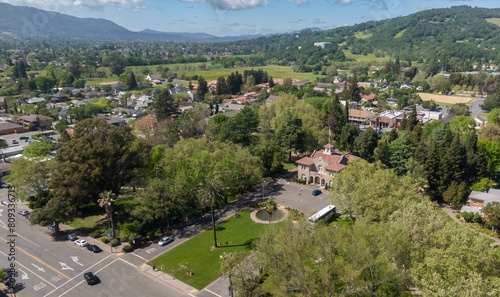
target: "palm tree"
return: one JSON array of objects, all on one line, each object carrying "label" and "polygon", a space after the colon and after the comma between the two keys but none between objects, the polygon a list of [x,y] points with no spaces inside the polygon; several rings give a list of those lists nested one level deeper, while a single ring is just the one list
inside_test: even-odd
[{"label": "palm tree", "polygon": [[198,200],[201,205],[205,207],[210,207],[212,219],[212,223],[214,240],[214,247],[218,247],[217,242],[215,220],[215,215],[214,208],[224,202],[224,196],[222,193],[222,186],[213,180],[206,180],[198,189]]},{"label": "palm tree", "polygon": [[265,203],[264,206],[268,215],[268,222],[270,225],[271,217],[277,209],[277,204],[274,199],[270,197]]},{"label": "palm tree", "polygon": [[111,237],[113,238],[115,237],[114,222],[114,211],[113,206],[116,201],[115,195],[110,191],[105,191],[101,193],[100,193],[98,201],[97,201],[100,207],[104,207],[106,212],[107,216],[111,223]]}]

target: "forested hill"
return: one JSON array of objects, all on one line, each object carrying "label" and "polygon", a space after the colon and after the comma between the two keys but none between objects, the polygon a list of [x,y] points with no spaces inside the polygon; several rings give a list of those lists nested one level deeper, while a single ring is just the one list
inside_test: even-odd
[{"label": "forested hill", "polygon": [[433,58],[442,59],[453,57],[468,59],[477,59],[500,60],[500,9],[473,8],[468,6],[458,6],[450,8],[426,10],[408,16],[378,21],[372,21],[355,25],[317,32],[309,31],[304,31],[294,34],[278,35],[237,42],[240,46],[246,45],[249,50],[261,49],[266,52],[277,51],[287,51],[316,42],[325,41],[337,44],[340,48],[353,54],[374,54],[378,56],[389,55],[394,56],[398,55],[403,59]]}]

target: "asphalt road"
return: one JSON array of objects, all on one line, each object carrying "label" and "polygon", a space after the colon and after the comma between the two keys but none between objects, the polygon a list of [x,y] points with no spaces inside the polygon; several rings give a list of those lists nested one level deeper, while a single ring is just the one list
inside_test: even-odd
[{"label": "asphalt road", "polygon": [[[112,253],[106,250],[100,253],[95,254],[84,248],[76,246],[73,242],[65,239],[55,240],[48,234],[48,230],[44,227],[31,225],[28,220],[20,215],[16,215],[14,224],[15,232],[15,237],[10,237],[9,225],[7,220],[8,206],[0,204],[0,240],[5,241],[0,247],[0,267],[8,267],[11,262],[7,259],[11,251],[7,243],[11,238],[15,238],[16,245],[14,250],[17,276],[15,282],[21,284],[15,295],[19,297],[90,296],[188,296],[188,294],[159,281],[141,270],[142,260],[136,264],[128,260],[138,258],[129,254],[125,255]],[[92,271],[101,279],[101,283],[91,287],[84,281],[83,274],[88,271]],[[6,201],[6,189],[0,189],[0,201]]]}]

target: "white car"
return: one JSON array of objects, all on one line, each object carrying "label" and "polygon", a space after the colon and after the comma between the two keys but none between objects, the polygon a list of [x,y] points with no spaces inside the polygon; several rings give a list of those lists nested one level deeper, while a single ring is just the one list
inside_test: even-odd
[{"label": "white car", "polygon": [[171,236],[166,236],[162,238],[161,238],[158,243],[160,246],[164,246],[174,241],[174,238]]},{"label": "white car", "polygon": [[79,240],[75,240],[74,243],[79,246],[82,247],[86,247],[88,244],[88,242],[82,239],[77,239]]}]

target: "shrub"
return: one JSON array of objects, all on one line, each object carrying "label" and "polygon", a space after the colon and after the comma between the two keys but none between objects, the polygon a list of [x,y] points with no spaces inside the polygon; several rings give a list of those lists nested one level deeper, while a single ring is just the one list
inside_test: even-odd
[{"label": "shrub", "polygon": [[110,242],[108,238],[104,237],[100,240],[104,243],[107,244]]},{"label": "shrub", "polygon": [[115,238],[111,240],[110,243],[112,247],[116,247],[116,246],[120,245],[120,241],[117,239]]},{"label": "shrub", "polygon": [[93,238],[98,238],[102,236],[102,231],[100,230],[96,230],[92,232],[88,235]]},{"label": "shrub", "polygon": [[152,239],[156,237],[156,232],[152,230],[151,230],[147,232],[147,238]]},{"label": "shrub", "polygon": [[462,216],[466,222],[471,223],[483,224],[483,222],[481,214],[477,213],[468,212],[465,212],[461,213]]},{"label": "shrub", "polygon": [[134,247],[128,244],[127,244],[123,246],[122,251],[122,252],[127,253],[132,252],[134,251]]},{"label": "shrub", "polygon": [[293,179],[294,181],[295,182],[301,184],[306,184],[306,180],[298,178],[296,175]]}]

